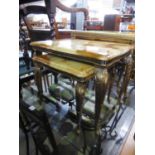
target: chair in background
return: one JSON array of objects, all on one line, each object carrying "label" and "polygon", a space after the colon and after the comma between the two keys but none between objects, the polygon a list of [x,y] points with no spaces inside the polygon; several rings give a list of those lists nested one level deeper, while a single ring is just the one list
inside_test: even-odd
[{"label": "chair in background", "polygon": [[[85,18],[87,18],[88,13],[87,9],[83,8],[70,8],[61,4],[58,0],[52,1],[54,0],[45,0],[45,6],[33,5],[26,5],[21,7],[20,10],[20,16],[23,20],[28,30],[29,35],[30,39],[30,42],[35,41],[41,40],[52,39],[56,38],[56,39],[60,38],[55,20],[56,8],[57,7],[62,10],[68,12],[84,12],[85,14]],[[48,24],[49,29],[41,28],[34,28],[33,23],[30,23],[32,22],[28,20],[28,16],[31,14],[36,15],[42,15],[40,14],[47,15],[49,23]],[[49,87],[48,76],[49,75],[44,75],[43,77],[44,85],[47,92],[47,87]],[[57,84],[58,82],[58,77],[57,79],[58,74],[57,73],[53,71],[52,74],[53,76],[54,74],[54,83]],[[25,56],[27,64],[29,64],[28,60],[32,61],[31,60],[26,54],[25,55]],[[42,53],[42,51],[36,51],[36,53],[37,55]],[[31,49],[32,53],[32,57],[33,57],[34,53],[33,49]],[[22,1],[25,2],[27,1],[21,0],[20,3],[21,5],[22,3]],[[27,53],[27,49],[26,48],[24,53]],[[71,80],[72,82],[72,79]]]},{"label": "chair in background", "polygon": [[23,132],[25,136],[26,142],[26,154],[29,155],[30,155],[29,150],[29,139],[27,130],[22,119],[22,117],[20,113],[19,116],[19,126],[20,128]]},{"label": "chair in background", "polygon": [[[31,41],[35,41],[49,39],[53,39],[54,37],[54,28],[46,29],[34,29],[31,24],[33,24],[34,23],[30,23],[28,19],[28,16],[32,14],[35,15],[40,15],[42,14],[47,15],[46,7],[34,5],[29,5],[31,6],[26,6],[22,8],[21,6],[19,14],[20,15],[20,19],[22,19],[26,26],[30,39],[29,44]],[[25,61],[28,67],[27,66],[27,70],[23,71],[25,72],[20,74],[20,78],[21,82],[20,81],[21,86],[24,82],[28,82],[33,79],[34,79],[34,71],[31,65],[30,67],[31,62],[32,64],[32,58],[34,54],[33,48],[32,50],[29,45],[24,42],[24,51],[23,58]],[[44,83],[45,89],[47,92],[47,86],[49,86],[49,82],[47,74],[49,74],[48,70],[45,71],[43,68],[43,73],[42,75]],[[21,78],[22,75],[25,75],[31,73],[33,73],[25,78]],[[31,57],[29,56],[28,51],[28,50],[31,51]],[[42,51],[40,51],[36,53],[42,53]],[[55,77],[56,79],[56,76]]]},{"label": "chair in background", "polygon": [[[27,122],[26,121],[26,120],[22,112],[19,112],[19,126],[23,133],[24,133],[26,141],[26,151],[27,155],[30,155],[30,145],[29,141],[30,133],[30,128]],[[38,155],[38,150],[36,142],[33,135],[32,134],[32,138],[35,146],[35,151],[36,155]],[[31,128],[35,128],[36,126],[36,125],[33,121]]]}]

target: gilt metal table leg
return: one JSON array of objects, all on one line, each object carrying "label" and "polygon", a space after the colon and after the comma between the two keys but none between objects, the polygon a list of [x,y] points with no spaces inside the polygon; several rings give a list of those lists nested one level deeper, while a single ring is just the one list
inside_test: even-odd
[{"label": "gilt metal table leg", "polygon": [[107,99],[109,104],[110,102],[110,97],[112,90],[112,88],[115,76],[114,72],[114,68],[111,68],[109,72],[109,80],[108,84],[109,82],[108,93],[108,98]]},{"label": "gilt metal table leg", "polygon": [[123,101],[125,102],[127,98],[127,87],[129,83],[131,76],[133,64],[133,60],[131,56],[129,56],[126,61],[127,61],[126,64],[127,62],[126,69],[125,78],[123,92],[124,92],[124,96]]},{"label": "gilt metal table leg", "polygon": [[54,75],[54,83],[57,84],[58,84],[58,73],[53,72],[52,74]]},{"label": "gilt metal table leg", "polygon": [[119,105],[123,96],[123,102],[125,103],[127,96],[127,87],[130,80],[131,70],[132,72],[132,68],[133,62],[132,64],[132,59],[131,54],[130,56],[128,56],[127,60],[126,58],[125,73],[123,79],[122,85],[119,93],[118,99],[118,103]]},{"label": "gilt metal table leg", "polygon": [[102,108],[104,99],[106,94],[108,82],[109,76],[108,71],[105,67],[105,69],[97,69],[96,71],[95,86],[95,94],[96,98],[95,103],[95,127],[96,133],[98,136],[99,130],[99,123],[101,108]]},{"label": "gilt metal table leg", "polygon": [[42,100],[43,89],[42,86],[42,76],[41,69],[39,65],[35,64],[35,80],[38,90],[38,97]]},{"label": "gilt metal table leg", "polygon": [[48,89],[50,85],[49,82],[49,78],[47,73],[45,76],[47,84]]},{"label": "gilt metal table leg", "polygon": [[[130,56],[126,59],[125,74],[126,75],[124,75],[122,84],[119,94],[117,102],[117,104],[119,107],[116,113],[116,115],[110,128],[111,128],[110,130],[110,134],[111,134],[113,130],[116,126],[122,115],[125,109],[126,108],[123,108],[121,100],[123,96],[123,101],[125,104],[125,100],[127,96],[126,95],[127,91],[127,87],[129,82],[132,68],[132,63],[133,65],[132,60],[132,58]],[[119,115],[120,110],[122,110],[122,111]]]},{"label": "gilt metal table leg", "polygon": [[77,119],[78,124],[77,122],[78,125],[77,126],[77,133],[80,133],[80,129],[81,121],[82,114],[83,102],[86,89],[86,83],[77,82],[75,89],[76,91],[76,105]]},{"label": "gilt metal table leg", "polygon": [[44,84],[45,91],[47,92],[47,87],[45,75],[42,76],[42,77]]},{"label": "gilt metal table leg", "polygon": [[118,80],[116,84],[117,89],[117,93],[119,97],[120,88],[121,80],[123,78],[123,74],[125,69],[125,64],[123,62],[119,64],[118,69]]}]

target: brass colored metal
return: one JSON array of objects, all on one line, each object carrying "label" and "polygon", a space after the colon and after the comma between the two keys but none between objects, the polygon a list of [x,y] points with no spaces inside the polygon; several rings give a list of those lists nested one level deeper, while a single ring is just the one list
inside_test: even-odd
[{"label": "brass colored metal", "polygon": [[115,67],[116,71],[115,69],[116,73],[114,74],[117,74],[116,86],[117,98],[119,98],[120,90],[122,85],[121,85],[123,80],[122,80],[124,76],[125,68],[125,58],[123,59],[121,59],[120,62],[119,61],[116,65],[116,69]]},{"label": "brass colored metal", "polygon": [[46,80],[45,76],[42,76],[44,84],[45,90],[47,93],[47,87]]},{"label": "brass colored metal", "polygon": [[45,75],[45,77],[47,84],[48,89],[50,85],[49,83],[49,79],[48,75]]},{"label": "brass colored metal", "polygon": [[129,82],[131,78],[131,75],[133,67],[133,60],[131,54],[127,59],[126,61],[127,65],[126,63],[125,77],[124,76],[125,80],[123,86],[124,84],[124,100],[123,98],[124,102],[125,102],[127,98],[127,87]]},{"label": "brass colored metal", "polygon": [[131,56],[131,55],[127,57],[125,61],[126,61],[125,69],[124,73],[125,71],[123,78],[122,86],[121,86],[118,98],[118,104],[122,103],[121,102],[122,96],[123,98],[124,103],[127,97],[127,87],[130,80],[132,68],[133,66],[133,60]]},{"label": "brass colored metal", "polygon": [[103,106],[103,102],[105,98],[107,88],[108,84],[109,74],[107,69],[98,69],[100,68],[96,69],[96,76],[95,83],[96,81],[95,86],[95,91],[96,95],[95,93],[96,98],[95,103],[95,124],[96,134],[98,135],[100,127],[99,129],[99,123],[101,108]]},{"label": "brass colored metal", "polygon": [[107,99],[109,104],[110,102],[110,97],[112,89],[113,84],[115,77],[115,72],[114,74],[115,69],[114,71],[115,68],[113,67],[109,69],[109,76],[108,89],[108,96]]},{"label": "brass colored metal", "polygon": [[86,83],[77,82],[76,87],[75,85],[76,97],[76,105],[77,119],[78,123],[76,124],[78,124],[77,127],[77,132],[79,135],[80,131],[81,119],[82,115],[83,103],[84,97],[86,90]]}]

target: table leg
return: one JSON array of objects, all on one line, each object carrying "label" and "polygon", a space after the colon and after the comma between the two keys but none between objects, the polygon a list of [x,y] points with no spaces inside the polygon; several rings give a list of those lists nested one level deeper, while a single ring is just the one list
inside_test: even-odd
[{"label": "table leg", "polygon": [[118,73],[117,72],[118,76],[118,80],[116,84],[117,89],[117,93],[119,97],[120,88],[121,80],[123,78],[123,74],[125,69],[125,64],[124,60],[120,62],[117,67]]},{"label": "table leg", "polygon": [[41,67],[39,65],[35,64],[35,80],[38,90],[38,95],[41,100],[42,98],[43,91],[42,84],[42,78]]},{"label": "table leg", "polygon": [[49,83],[49,79],[48,74],[45,74],[45,76],[48,88],[49,88],[50,84]]},{"label": "table leg", "polygon": [[95,127],[96,133],[98,136],[99,130],[99,122],[101,109],[103,105],[103,101],[104,101],[107,89],[109,76],[108,71],[106,68],[104,69],[97,69],[96,71],[95,86],[95,94],[96,98],[95,103]]},{"label": "table leg", "polygon": [[125,102],[127,97],[127,87],[130,80],[131,74],[133,63],[131,55],[126,59],[125,74],[123,80],[122,86],[119,94],[118,100],[118,104],[120,104],[122,97],[123,95],[123,102]]},{"label": "table leg", "polygon": [[45,75],[42,76],[42,77],[44,84],[45,91],[47,92],[47,87]]},{"label": "table leg", "polygon": [[86,89],[86,83],[77,82],[75,89],[76,91],[76,105],[77,119],[78,124],[77,122],[78,125],[77,126],[77,132],[79,135],[80,131],[81,120],[82,114],[83,102]]},{"label": "table leg", "polygon": [[127,59],[127,63],[126,72],[126,78],[124,86],[124,103],[127,97],[127,87],[130,81],[132,72],[133,64],[133,60],[131,56],[130,55]]},{"label": "table leg", "polygon": [[58,73],[54,72],[51,73],[54,75],[54,83],[57,84],[58,84]]},{"label": "table leg", "polygon": [[109,104],[110,102],[110,96],[112,91],[112,87],[114,82],[115,76],[114,72],[114,68],[111,68],[109,72],[109,80],[108,84],[109,82],[108,91],[108,97],[107,98]]}]

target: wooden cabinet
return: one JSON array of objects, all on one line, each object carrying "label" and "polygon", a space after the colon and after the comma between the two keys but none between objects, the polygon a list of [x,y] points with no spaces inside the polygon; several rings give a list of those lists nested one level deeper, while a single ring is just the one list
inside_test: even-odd
[{"label": "wooden cabinet", "polygon": [[105,15],[104,20],[104,30],[113,31],[119,31],[119,28],[121,19],[120,15]]}]

